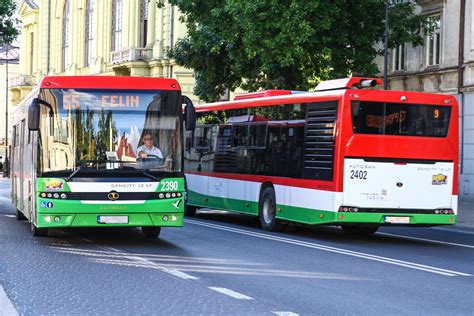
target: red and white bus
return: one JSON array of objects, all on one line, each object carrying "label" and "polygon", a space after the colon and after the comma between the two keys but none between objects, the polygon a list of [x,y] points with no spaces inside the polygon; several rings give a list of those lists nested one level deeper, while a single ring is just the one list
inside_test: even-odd
[{"label": "red and white bus", "polygon": [[197,208],[220,209],[259,216],[261,226],[268,231],[281,230],[287,222],[339,225],[347,233],[372,234],[381,226],[421,226],[450,225],[456,223],[458,188],[458,104],[453,96],[402,91],[375,90],[371,88],[381,83],[380,79],[353,77],[322,82],[315,91],[306,93],[283,90],[271,90],[239,95],[232,101],[212,103],[196,107],[198,121],[196,131],[187,133],[184,158],[188,197],[188,214],[193,214]]}]

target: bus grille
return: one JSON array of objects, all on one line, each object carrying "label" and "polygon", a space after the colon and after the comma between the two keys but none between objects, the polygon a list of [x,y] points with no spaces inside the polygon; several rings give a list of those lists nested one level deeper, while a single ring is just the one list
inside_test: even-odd
[{"label": "bus grille", "polygon": [[335,129],[337,114],[337,101],[332,102],[314,103],[308,104],[306,118],[305,138],[303,168],[303,177],[306,178],[332,181],[333,177],[334,154],[335,142]]}]

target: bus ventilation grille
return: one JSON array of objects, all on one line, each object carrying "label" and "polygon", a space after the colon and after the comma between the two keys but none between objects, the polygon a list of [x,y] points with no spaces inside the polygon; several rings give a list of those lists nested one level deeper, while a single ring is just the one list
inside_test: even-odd
[{"label": "bus ventilation grille", "polygon": [[335,128],[337,113],[337,102],[326,102],[322,103],[314,103],[308,104],[306,116],[305,142],[304,151],[303,178],[326,180],[331,181],[333,177],[335,138]]}]

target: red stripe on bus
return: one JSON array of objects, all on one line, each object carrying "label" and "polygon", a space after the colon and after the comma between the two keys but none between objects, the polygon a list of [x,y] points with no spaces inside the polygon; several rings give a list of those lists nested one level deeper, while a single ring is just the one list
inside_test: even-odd
[{"label": "red stripe on bus", "polygon": [[270,176],[253,175],[243,174],[214,173],[212,172],[197,172],[185,171],[186,174],[190,174],[204,176],[227,179],[247,181],[262,183],[265,182],[270,182],[275,185],[282,185],[302,188],[313,189],[328,191],[336,191],[336,186],[334,182],[305,179],[290,178]]}]

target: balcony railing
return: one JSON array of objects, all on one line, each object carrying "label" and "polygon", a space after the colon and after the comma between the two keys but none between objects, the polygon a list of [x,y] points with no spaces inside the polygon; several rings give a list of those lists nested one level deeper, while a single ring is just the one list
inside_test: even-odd
[{"label": "balcony railing", "polygon": [[18,75],[18,76],[10,78],[9,81],[9,87],[30,86],[34,85],[33,84],[33,80],[32,76],[26,75]]},{"label": "balcony railing", "polygon": [[145,60],[149,60],[151,56],[152,52],[152,49],[146,48],[127,48],[119,51],[115,51],[110,53],[110,59],[112,64],[120,64],[125,62]]}]

